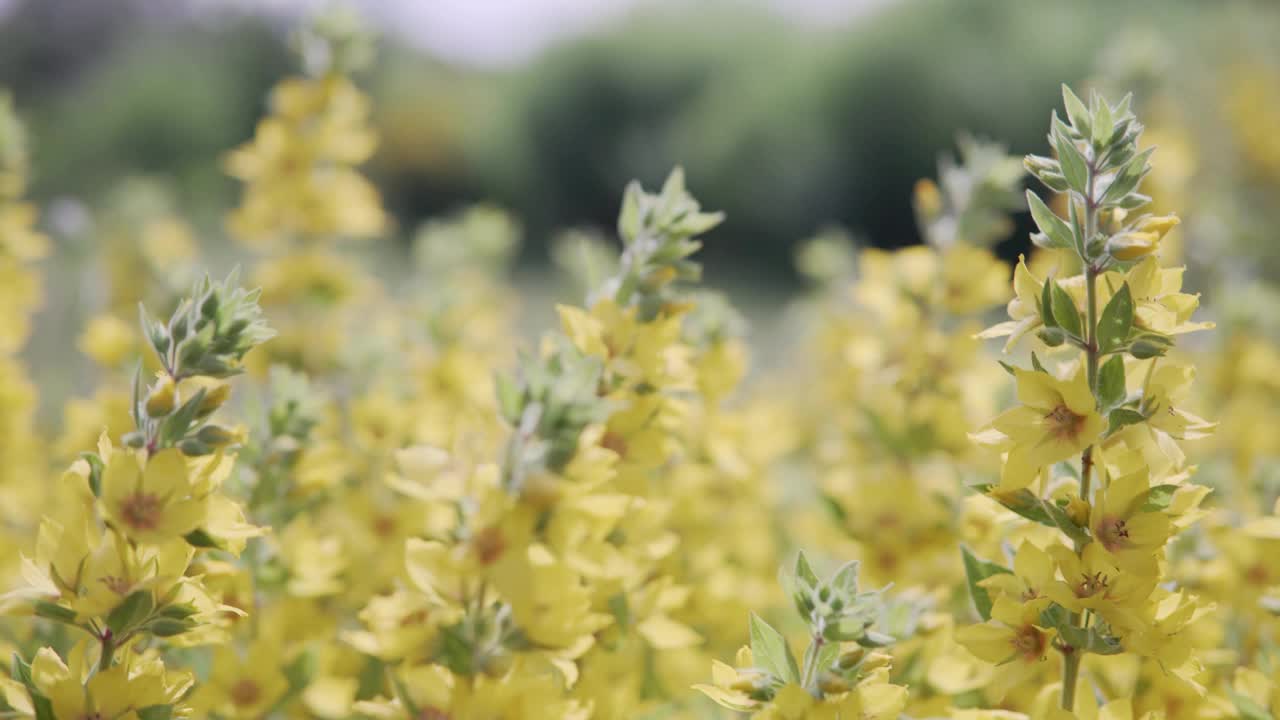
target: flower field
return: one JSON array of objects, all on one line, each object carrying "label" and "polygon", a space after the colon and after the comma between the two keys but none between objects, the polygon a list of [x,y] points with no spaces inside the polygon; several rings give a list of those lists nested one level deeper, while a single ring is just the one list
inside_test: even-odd
[{"label": "flower field", "polygon": [[[999,143],[965,135],[911,194],[921,244],[895,249],[857,247],[839,230],[820,233],[795,254],[807,287],[787,310],[785,339],[748,335],[748,318],[702,280],[702,246],[734,242],[678,166],[660,184],[617,187],[617,224],[608,234],[567,233],[554,249],[578,299],[545,308],[556,320],[530,340],[519,309],[534,301],[514,279],[520,219],[484,204],[425,221],[398,250],[385,247],[402,228],[364,168],[381,141],[359,73],[371,56],[371,39],[336,15],[298,31],[295,74],[277,81],[254,133],[222,156],[240,198],[221,221],[234,258],[210,252],[193,222],[146,187],[126,188],[94,245],[90,266],[104,292],[77,300],[91,311],[58,350],[89,368],[89,392],[40,387],[29,346],[44,303],[73,291],[28,187],[31,148],[17,97],[0,96],[0,628],[0,718],[127,720],[291,718],[441,720],[760,718],[769,720],[1270,718],[1280,713],[1280,330],[1266,266],[1188,271],[1217,215],[1246,211],[1226,200],[1280,185],[1279,100],[1256,89],[1280,78],[1234,67],[1221,104],[1240,163],[1221,162],[1167,97],[1140,104],[1112,76],[1062,93],[1038,151],[1023,158]],[[1032,248],[1011,264],[996,251],[1029,216]],[[65,395],[51,424],[37,417],[42,396]],[[1261,209],[1252,225],[1275,233]]]}]

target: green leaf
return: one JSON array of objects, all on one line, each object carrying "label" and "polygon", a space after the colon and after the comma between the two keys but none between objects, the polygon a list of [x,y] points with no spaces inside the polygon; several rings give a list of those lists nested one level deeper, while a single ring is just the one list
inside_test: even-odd
[{"label": "green leaf", "polygon": [[11,668],[11,675],[12,679],[29,688],[33,688],[34,686],[31,674],[30,664],[26,662],[18,652],[12,653]]},{"label": "green leaf", "polygon": [[753,657],[753,661],[756,665],[787,682],[799,683],[801,679],[798,665],[784,637],[775,629],[753,612],[750,617],[750,645]]},{"label": "green leaf", "polygon": [[1053,279],[1046,279],[1046,285],[1051,287],[1051,299],[1054,318],[1059,326],[1064,330],[1078,338],[1083,338],[1082,329],[1082,324],[1079,311],[1070,295],[1057,284]]},{"label": "green leaf", "polygon": [[1139,508],[1140,512],[1158,512],[1167,509],[1180,486],[1172,484],[1161,484],[1150,488],[1147,492]]},{"label": "green leaf", "polygon": [[1108,417],[1109,421],[1108,434],[1111,434],[1128,425],[1144,422],[1147,419],[1145,415],[1133,409],[1121,407],[1115,409],[1110,412]]},{"label": "green leaf", "polygon": [[1085,529],[1075,524],[1063,508],[1044,500],[1027,489],[1001,493],[992,493],[990,484],[973,485],[974,489],[984,493],[1008,509],[1023,517],[1048,527],[1059,529],[1072,541],[1086,542],[1090,539]]},{"label": "green leaf", "polygon": [[154,600],[149,590],[139,590],[130,594],[115,608],[107,615],[107,627],[118,637],[124,635],[129,630],[146,620],[154,608]]},{"label": "green leaf", "polygon": [[1030,357],[1034,372],[1035,371],[1043,373],[1048,372],[1034,352],[1030,352]]},{"label": "green leaf", "polygon": [[1040,299],[1040,312],[1043,323],[1046,327],[1059,327],[1054,311],[1052,299],[1052,278],[1047,278],[1042,288]]},{"label": "green leaf", "polygon": [[1075,128],[1084,134],[1088,134],[1090,130],[1090,115],[1085,105],[1064,82],[1061,88],[1064,105],[1068,117]]},{"label": "green leaf", "polygon": [[1097,331],[1098,349],[1104,353],[1111,352],[1123,346],[1128,337],[1132,327],[1134,312],[1134,305],[1129,287],[1126,281],[1111,298],[1104,308],[1098,322]]},{"label": "green leaf", "polygon": [[510,376],[503,373],[495,374],[495,392],[500,413],[507,422],[514,425],[518,422],[522,411],[522,393],[518,383]]},{"label": "green leaf", "polygon": [[52,602],[41,600],[37,600],[34,605],[34,611],[37,616],[59,622],[70,624],[74,624],[77,616],[75,611]]},{"label": "green leaf", "polygon": [[31,690],[29,693],[35,713],[36,720],[59,720],[55,716],[51,702],[47,697]]},{"label": "green leaf", "polygon": [[980,587],[978,583],[988,577],[998,574],[1012,574],[1011,570],[999,564],[977,558],[965,545],[961,545],[962,558],[970,595],[972,599],[974,607],[983,621],[990,620],[993,601],[985,588]]},{"label": "green leaf", "polygon": [[1091,132],[1091,138],[1095,147],[1103,147],[1105,143],[1109,140],[1114,129],[1114,124],[1110,106],[1105,100],[1098,103],[1098,109],[1093,118]]},{"label": "green leaf", "polygon": [[318,661],[313,650],[309,650],[302,653],[292,662],[284,668],[284,673],[288,681],[290,694],[295,694],[310,684],[318,669]]},{"label": "green leaf", "polygon": [[841,566],[834,574],[830,583],[831,587],[838,592],[843,593],[851,597],[858,592],[858,581],[860,565],[857,560],[852,560]]},{"label": "green leaf", "polygon": [[1064,127],[1058,127],[1053,134],[1053,143],[1067,181],[1071,188],[1081,195],[1087,197],[1088,181],[1088,172],[1086,160],[1069,136],[1066,132]]},{"label": "green leaf", "polygon": [[1105,362],[1099,370],[1098,379],[1098,391],[1100,403],[1104,411],[1108,411],[1122,403],[1126,397],[1126,382],[1123,355],[1114,355]]},{"label": "green leaf", "polygon": [[1036,224],[1049,240],[1049,248],[1069,248],[1074,247],[1075,243],[1070,227],[1049,208],[1038,195],[1031,190],[1027,190],[1026,195],[1029,208]]},{"label": "green leaf", "polygon": [[817,586],[819,582],[818,578],[807,561],[804,553],[802,550],[798,553],[795,565],[795,574],[798,579],[811,589]]}]

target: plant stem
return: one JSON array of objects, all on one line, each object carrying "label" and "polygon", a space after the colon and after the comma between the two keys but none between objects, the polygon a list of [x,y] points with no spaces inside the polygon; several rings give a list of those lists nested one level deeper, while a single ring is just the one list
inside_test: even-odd
[{"label": "plant stem", "polygon": [[[1081,257],[1085,267],[1086,303],[1085,345],[1087,382],[1096,400],[1098,393],[1097,383],[1099,365],[1097,287],[1098,267],[1089,257]],[[1080,665],[1083,649],[1064,645],[1062,651],[1064,656],[1061,707],[1069,712],[1073,710]],[[1090,239],[1096,231],[1097,207],[1093,199],[1095,172],[1091,163],[1085,201],[1085,237],[1080,246],[1088,249]],[[1081,472],[1080,497],[1086,502],[1091,502],[1091,487],[1093,464],[1093,445],[1084,448],[1081,457]],[[1070,619],[1071,625],[1082,628],[1087,627],[1087,620],[1082,613],[1072,613]],[[1085,543],[1076,540],[1074,549],[1077,554],[1083,551]]]},{"label": "plant stem", "polygon": [[99,671],[106,671],[111,667],[116,645],[116,640],[112,631],[108,628],[104,630],[100,637],[101,643],[101,653],[98,665]]}]

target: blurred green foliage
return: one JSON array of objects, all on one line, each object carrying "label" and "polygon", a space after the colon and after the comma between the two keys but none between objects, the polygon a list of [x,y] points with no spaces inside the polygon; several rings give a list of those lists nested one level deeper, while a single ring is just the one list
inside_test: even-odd
[{"label": "blurred green foliage", "polygon": [[[724,208],[729,219],[707,246],[712,273],[730,256],[770,268],[788,267],[792,244],[834,221],[889,247],[917,241],[910,203],[912,182],[933,172],[938,153],[951,149],[958,130],[1001,139],[1017,154],[1043,145],[1042,130],[1061,82],[1078,83],[1097,72],[1090,59],[1113,40],[1098,27],[1144,27],[1177,39],[1243,16],[1207,11],[1203,2],[1090,0],[1058,5],[1010,0],[903,0],[840,29],[794,26],[734,2],[651,8],[616,28],[554,48],[522,68],[498,72],[449,67],[385,40],[378,63],[363,80],[374,94],[383,144],[371,172],[404,227],[464,202],[489,199],[516,211],[528,228],[527,258],[547,258],[546,242],[556,228],[584,224],[610,225],[619,188],[632,176],[653,185],[678,161],[711,207]],[[36,194],[42,199],[67,192],[94,202],[119,176],[141,172],[171,177],[184,204],[206,225],[213,225],[233,194],[218,165],[221,153],[249,136],[271,82],[291,69],[283,38],[286,29],[256,18],[221,15],[196,21],[138,0],[26,0],[0,22],[0,84],[13,87],[33,129]],[[1243,3],[1248,21],[1275,16],[1271,4]],[[1026,245],[1022,231],[1002,251],[1008,256]]]}]

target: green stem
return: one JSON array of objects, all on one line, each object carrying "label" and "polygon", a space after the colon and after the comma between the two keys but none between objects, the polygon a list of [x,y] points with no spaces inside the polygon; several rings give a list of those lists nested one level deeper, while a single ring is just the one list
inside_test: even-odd
[{"label": "green stem", "polygon": [[116,640],[112,631],[109,628],[104,630],[100,637],[101,641],[101,653],[98,665],[99,671],[106,671],[111,667],[116,646]]},{"label": "green stem", "polygon": [[[1081,257],[1085,267],[1086,305],[1085,346],[1087,379],[1091,393],[1097,398],[1099,359],[1097,327],[1098,323],[1097,282],[1099,270],[1089,257]],[[1061,704],[1062,709],[1069,711],[1073,710],[1081,659],[1084,650],[1064,645],[1062,649],[1064,659]],[[1095,174],[1091,166],[1085,201],[1085,237],[1081,247],[1087,248],[1090,240],[1096,231],[1097,208],[1093,199]],[[1083,500],[1090,502],[1093,465],[1093,446],[1089,445],[1082,453],[1080,495]],[[1072,613],[1070,619],[1071,625],[1082,628],[1087,627],[1087,620],[1082,613]],[[1083,551],[1085,543],[1077,541],[1074,548],[1077,554]]]},{"label": "green stem", "polygon": [[1072,649],[1064,651],[1063,684],[1061,706],[1064,710],[1073,711],[1074,702],[1081,658],[1081,652]]}]

